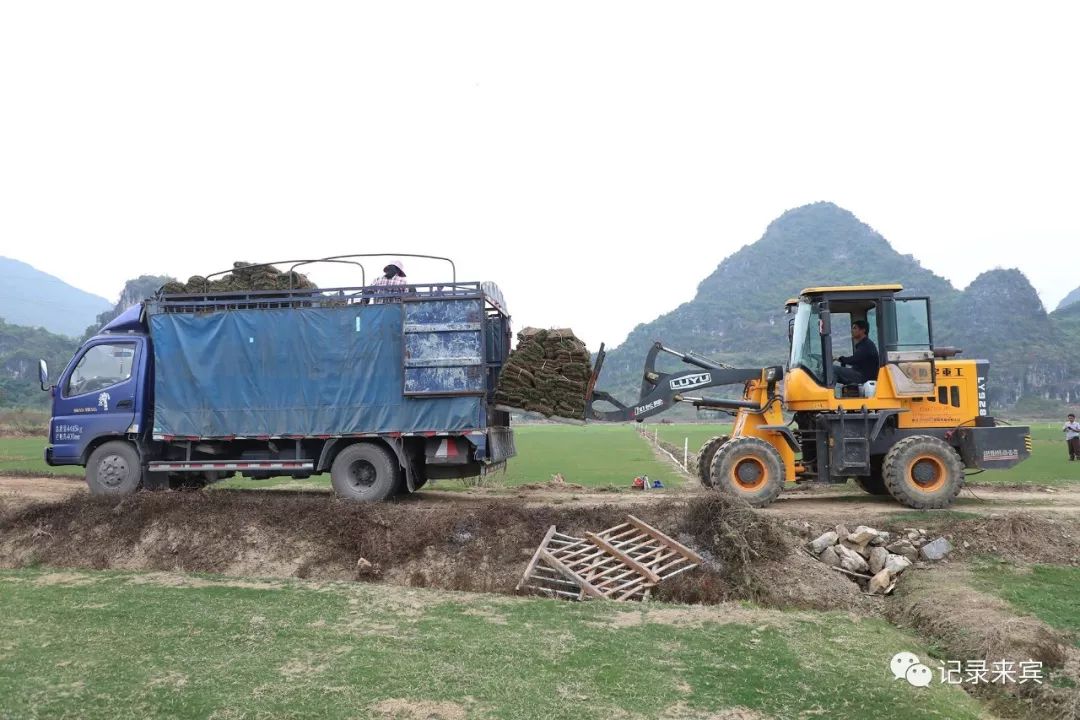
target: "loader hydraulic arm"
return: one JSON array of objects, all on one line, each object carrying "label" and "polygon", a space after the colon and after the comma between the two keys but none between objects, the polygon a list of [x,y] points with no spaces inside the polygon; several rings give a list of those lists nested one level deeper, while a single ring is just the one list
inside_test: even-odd
[{"label": "loader hydraulic arm", "polygon": [[[692,396],[686,393],[707,388],[746,383],[755,380],[763,380],[769,384],[769,397],[773,396],[776,382],[782,378],[782,367],[756,368],[731,368],[692,353],[682,353],[655,342],[646,357],[640,397],[631,408],[625,405],[606,392],[593,389],[603,366],[605,354],[603,345],[598,353],[590,386],[588,401],[587,419],[609,422],[639,421],[667,410],[678,402],[687,402],[699,408],[723,410],[736,410],[740,409],[761,410],[759,403],[745,400],[714,399]],[[656,359],[661,352],[673,355],[695,368],[673,373],[666,373],[656,370]],[[595,407],[596,403],[610,403],[616,410],[602,410]]]}]

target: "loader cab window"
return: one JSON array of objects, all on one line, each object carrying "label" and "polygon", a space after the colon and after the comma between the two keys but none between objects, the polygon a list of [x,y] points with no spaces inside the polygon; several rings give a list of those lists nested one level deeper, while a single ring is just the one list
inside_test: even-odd
[{"label": "loader cab window", "polygon": [[895,351],[930,350],[932,341],[930,321],[929,302],[926,298],[895,298],[886,303],[887,333],[887,350]]},{"label": "loader cab window", "polygon": [[819,325],[821,319],[820,314],[814,304],[804,301],[799,303],[796,313],[792,332],[791,355],[789,363],[789,368],[801,367],[811,374],[818,383],[825,384],[825,365],[823,351],[823,343]]}]

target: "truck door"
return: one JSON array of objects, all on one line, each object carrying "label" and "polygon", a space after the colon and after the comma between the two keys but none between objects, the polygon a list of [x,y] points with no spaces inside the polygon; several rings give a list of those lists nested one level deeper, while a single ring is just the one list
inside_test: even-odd
[{"label": "truck door", "polygon": [[123,436],[136,420],[135,411],[139,364],[144,353],[142,341],[137,339],[112,340],[102,339],[85,345],[58,381],[54,403],[50,437],[53,448],[52,457],[57,461],[78,461],[86,445],[95,438],[103,436]]}]

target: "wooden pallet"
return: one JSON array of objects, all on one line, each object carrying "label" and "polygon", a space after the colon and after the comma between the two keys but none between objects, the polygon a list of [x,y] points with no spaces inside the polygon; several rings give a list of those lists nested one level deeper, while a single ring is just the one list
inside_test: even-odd
[{"label": "wooden pallet", "polygon": [[651,591],[659,582],[699,565],[703,559],[693,551],[634,516],[628,514],[626,522],[598,533],[586,532],[583,539],[557,532],[556,525],[549,529],[526,569],[517,590],[528,590],[553,597],[580,600],[591,598],[602,598],[620,601],[648,599]]}]

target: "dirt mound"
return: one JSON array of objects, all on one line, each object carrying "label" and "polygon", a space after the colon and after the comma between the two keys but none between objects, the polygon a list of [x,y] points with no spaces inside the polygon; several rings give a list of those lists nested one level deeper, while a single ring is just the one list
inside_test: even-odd
[{"label": "dirt mound", "polygon": [[[212,492],[143,493],[121,501],[82,495],[53,504],[32,506],[0,517],[0,566],[12,567],[40,564],[58,567],[204,572],[246,576],[378,581],[443,589],[511,593],[549,525],[576,536],[624,522],[626,509],[615,505],[580,507],[539,507],[503,502],[479,503],[473,506],[426,506],[410,501],[386,504],[357,504],[309,493]],[[703,553],[706,565],[664,583],[661,597],[676,602],[714,602],[746,599],[777,607],[822,608],[855,607],[863,599],[851,583],[793,549],[797,539],[779,524],[735,500],[712,496],[683,503],[662,500],[633,510],[642,519]]]},{"label": "dirt mound", "polygon": [[[1080,520],[1073,517],[1052,518],[1026,512],[1015,512],[956,523],[949,531],[960,541],[962,549],[967,555],[993,554],[1010,560],[1022,562],[1080,565]],[[962,546],[963,541],[967,543],[967,548]]]},{"label": "dirt mound", "polygon": [[707,560],[702,569],[673,578],[660,587],[659,598],[677,601],[710,603],[739,599],[749,599],[771,607],[818,609],[866,608],[867,600],[857,587],[822,564],[798,551],[799,538],[780,522],[754,510],[744,502],[720,493],[711,493],[689,502],[679,525],[681,533],[677,538],[697,550]]}]

